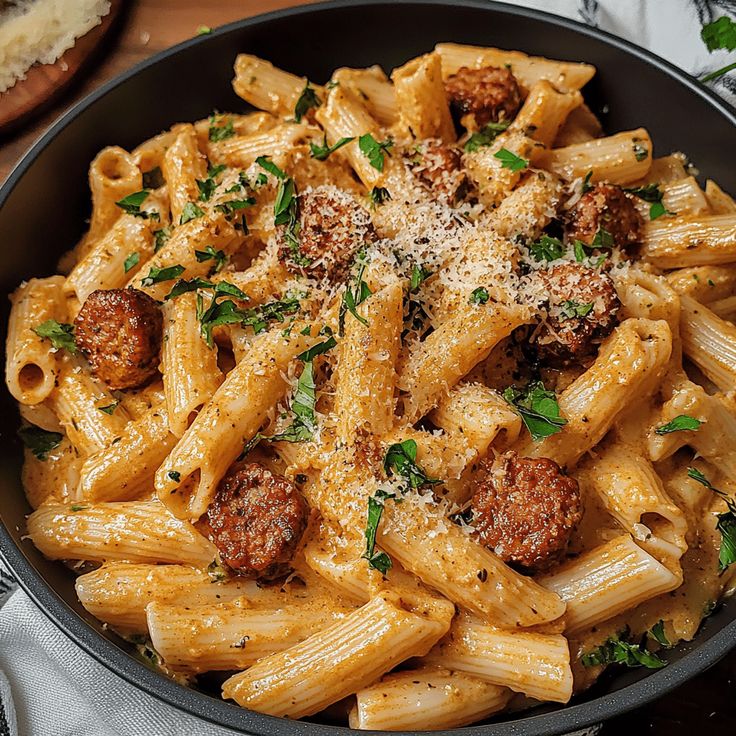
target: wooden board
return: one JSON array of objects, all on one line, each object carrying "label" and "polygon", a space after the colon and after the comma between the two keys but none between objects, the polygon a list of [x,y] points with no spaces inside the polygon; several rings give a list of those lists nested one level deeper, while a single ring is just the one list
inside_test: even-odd
[{"label": "wooden board", "polygon": [[103,17],[101,23],[77,40],[74,46],[63,54],[54,64],[35,65],[27,72],[26,79],[18,82],[5,93],[0,94],[0,133],[6,133],[16,127],[49,104],[61,93],[104,41],[113,27],[116,19],[123,6],[123,0],[111,0],[111,8],[109,13]]}]

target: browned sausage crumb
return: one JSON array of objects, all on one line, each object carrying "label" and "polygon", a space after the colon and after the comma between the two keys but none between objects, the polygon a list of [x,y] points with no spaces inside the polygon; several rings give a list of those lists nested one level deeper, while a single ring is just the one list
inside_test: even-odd
[{"label": "browned sausage crumb", "polygon": [[450,203],[454,203],[463,197],[467,188],[467,177],[462,168],[462,161],[460,152],[456,149],[444,144],[441,140],[431,139],[418,144],[408,160],[409,166],[413,173],[422,184],[440,199]]},{"label": "browned sausage crumb", "polygon": [[520,458],[513,452],[509,452],[493,461],[484,460],[474,482],[474,492],[472,501],[473,523],[481,543],[490,548],[506,562],[521,566],[525,571],[536,572],[549,568],[563,556],[574,530],[582,516],[581,500],[577,481],[563,474],[558,464],[548,458]]},{"label": "browned sausage crumb", "polygon": [[468,130],[478,130],[491,121],[510,120],[514,118],[522,102],[521,92],[517,80],[509,69],[487,66],[479,69],[461,68],[446,80],[445,87],[452,109],[461,116],[462,123]]},{"label": "browned sausage crumb", "polygon": [[611,235],[615,246],[624,249],[639,242],[644,223],[631,197],[621,187],[609,184],[598,183],[586,192],[569,212],[566,229],[568,240],[579,240],[591,246],[597,234],[603,230]]},{"label": "browned sausage crumb", "polygon": [[96,290],[88,296],[74,322],[77,345],[89,362],[92,372],[112,389],[125,389],[141,387],[157,374],[163,323],[161,311],[157,302],[146,293],[133,289]]},{"label": "browned sausage crumb", "polygon": [[579,263],[567,262],[535,273],[548,297],[546,318],[533,333],[531,339],[541,362],[558,367],[577,362],[594,355],[601,340],[612,332],[618,321],[617,313],[621,305],[613,283],[607,274]]},{"label": "browned sausage crumb", "polygon": [[224,563],[240,575],[267,580],[282,576],[289,572],[289,564],[307,525],[309,510],[304,498],[294,484],[286,478],[275,474],[259,463],[235,464],[221,481],[217,493],[204,518],[210,538],[217,548]]},{"label": "browned sausage crumb", "polygon": [[347,279],[355,253],[364,246],[375,241],[377,237],[369,213],[351,194],[331,186],[321,186],[299,196],[299,229],[297,235],[302,264],[295,262],[293,249],[282,233],[279,256],[289,269],[296,272],[304,271],[319,278],[325,277],[334,284]]}]

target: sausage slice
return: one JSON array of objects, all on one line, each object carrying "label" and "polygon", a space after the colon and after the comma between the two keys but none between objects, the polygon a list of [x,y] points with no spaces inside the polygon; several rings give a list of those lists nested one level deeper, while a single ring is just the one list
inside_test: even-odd
[{"label": "sausage slice", "polygon": [[467,189],[467,177],[462,168],[462,161],[460,152],[455,148],[445,145],[441,140],[432,139],[421,142],[416,148],[408,160],[409,167],[420,183],[443,201],[453,204],[464,196]]},{"label": "sausage slice", "polygon": [[113,389],[124,389],[141,387],[156,375],[158,367],[163,325],[162,313],[157,302],[146,293],[131,288],[125,289],[97,290],[89,295],[74,321],[76,344],[89,362],[93,373]]},{"label": "sausage slice", "polygon": [[583,195],[569,212],[566,230],[568,239],[572,241],[577,239],[588,245],[592,245],[597,234],[602,230],[610,234],[615,246],[624,249],[640,242],[644,222],[630,195],[619,186],[599,182]]},{"label": "sausage slice", "polygon": [[517,81],[510,69],[487,66],[479,69],[461,68],[445,81],[445,89],[452,109],[460,118],[463,125],[469,130],[478,130],[488,123],[503,120],[512,120],[520,108],[522,101],[521,92]]},{"label": "sausage slice", "polygon": [[219,551],[222,561],[238,574],[265,580],[273,579],[288,573],[289,565],[307,525],[309,510],[307,503],[295,485],[285,477],[273,473],[259,463],[235,464],[220,483],[217,493],[204,518],[211,540]]},{"label": "sausage slice", "polygon": [[368,211],[351,194],[331,186],[322,186],[298,196],[299,208],[299,228],[296,234],[298,242],[298,254],[282,227],[279,256],[290,271],[305,272],[320,278],[326,277],[331,283],[338,283],[347,279],[354,256],[359,249],[376,240],[377,236]]},{"label": "sausage slice", "polygon": [[617,314],[621,304],[612,281],[607,274],[579,263],[567,262],[536,273],[547,296],[547,317],[532,335],[532,342],[539,360],[551,366],[562,366],[581,361],[595,354],[600,341],[612,332],[618,321]]},{"label": "sausage slice", "polygon": [[519,566],[529,573],[547,569],[563,556],[574,530],[582,516],[581,500],[577,481],[563,474],[558,464],[548,458],[518,457],[515,452],[508,452],[494,461],[484,460],[474,481],[474,492],[472,500],[473,523],[480,542],[492,550],[506,562]]}]

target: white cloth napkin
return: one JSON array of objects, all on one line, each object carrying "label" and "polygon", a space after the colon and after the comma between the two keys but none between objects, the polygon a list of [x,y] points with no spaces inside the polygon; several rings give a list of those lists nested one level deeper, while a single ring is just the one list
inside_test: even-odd
[{"label": "white cloth napkin", "polygon": [[[236,732],[216,727],[180,712],[131,686],[99,664],[58,631],[27,597],[0,568],[0,736],[223,736]],[[573,18],[618,35],[650,50],[696,76],[721,68],[734,59],[726,52],[709,53],[700,38],[700,26],[724,15],[736,13],[736,0],[513,0],[513,4],[533,7]],[[709,84],[731,103],[736,103],[736,74],[732,73]]]}]

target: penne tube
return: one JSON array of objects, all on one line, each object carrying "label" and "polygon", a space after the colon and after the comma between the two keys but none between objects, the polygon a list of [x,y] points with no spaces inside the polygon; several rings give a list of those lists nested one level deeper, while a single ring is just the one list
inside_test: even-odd
[{"label": "penne tube", "polygon": [[642,269],[633,267],[628,269],[614,270],[611,274],[618,295],[624,307],[620,315],[624,318],[641,318],[651,320],[663,320],[667,322],[673,337],[679,336],[680,314],[680,298],[665,278],[648,272]]},{"label": "penne tube", "polygon": [[5,381],[9,391],[18,402],[25,405],[37,405],[44,401],[53,391],[59,370],[56,351],[50,340],[43,338],[34,330],[50,319],[65,323],[67,316],[62,293],[63,276],[53,276],[42,279],[32,279],[22,284],[10,297],[11,306],[6,343]]},{"label": "penne tube", "polygon": [[197,202],[199,198],[199,191],[196,180],[205,180],[207,171],[206,159],[199,150],[197,137],[193,125],[181,125],[176,128],[177,136],[171,145],[166,149],[161,167],[163,176],[167,186],[169,197],[172,222],[176,225],[180,224],[182,213],[187,204]]},{"label": "penne tube", "polygon": [[443,396],[466,374],[478,363],[486,357],[497,343],[526,321],[523,310],[513,310],[498,304],[460,309],[422,342],[417,345],[400,371],[397,382],[398,387],[404,392],[404,418],[409,423],[414,423],[436,406]]},{"label": "penne tube", "polygon": [[359,137],[365,134],[371,134],[378,143],[384,139],[379,132],[379,125],[360,101],[347,91],[338,86],[331,90],[325,103],[315,112],[315,117],[326,132],[328,142],[331,146],[344,137],[355,139],[341,148],[353,169],[365,186],[370,189],[382,183],[391,168],[390,154],[384,154],[382,167],[380,171],[371,164],[369,158],[360,150]]},{"label": "penne tube", "polygon": [[369,113],[384,127],[391,127],[397,122],[398,114],[395,88],[389,81],[380,66],[376,65],[365,69],[340,68],[335,71],[332,78],[336,83],[348,90],[362,101]]},{"label": "penne tube", "polygon": [[736,389],[736,325],[721,318],[705,306],[688,296],[681,296],[681,332],[683,351],[713,383],[723,391],[730,391]]},{"label": "penne tube", "polygon": [[105,235],[95,242],[85,257],[76,264],[64,283],[63,290],[66,296],[71,300],[77,311],[93,291],[100,289],[116,289],[124,287],[138,272],[151,257],[154,251],[154,241],[148,220],[124,213],[115,223]]},{"label": "penne tube", "polygon": [[229,467],[264,423],[269,412],[286,393],[289,386],[284,375],[291,360],[314,342],[314,338],[300,334],[302,329],[295,327],[289,336],[284,336],[279,328],[258,338],[244,358],[238,363],[182,436],[156,473],[155,484],[159,499],[177,516],[196,520],[203,514],[214,496],[217,485]]},{"label": "penne tube", "polygon": [[266,607],[244,597],[227,602],[194,607],[177,605],[156,601],[149,603],[146,608],[147,626],[154,649],[163,659],[166,665],[176,670],[196,673],[209,671],[245,669],[263,658],[294,646],[345,617],[350,610],[340,604],[314,600],[306,604],[284,592],[275,607]]},{"label": "penne tube", "polygon": [[[217,350],[208,347],[201,334],[196,305],[197,297],[193,291],[165,302],[163,310],[164,335],[162,345],[161,367],[165,395],[169,429],[178,439],[182,436],[203,406],[209,402],[224,378],[217,361]],[[196,365],[196,371],[191,370]]]},{"label": "penne tube", "polygon": [[394,422],[394,391],[397,361],[403,327],[403,290],[401,282],[397,281],[378,292],[358,307],[358,314],[368,323],[364,326],[358,319],[348,318],[345,325],[345,334],[340,343],[334,409],[337,420],[338,436],[342,442],[350,443],[358,431],[366,428],[377,436],[390,430]]},{"label": "penne tube", "polygon": [[216,548],[189,523],[175,518],[158,501],[61,505],[63,504],[45,504],[28,517],[27,526],[29,536],[37,548],[49,559],[70,559],[100,562],[114,561],[179,563],[205,568],[216,559]]},{"label": "penne tube", "polygon": [[511,697],[511,691],[455,671],[430,666],[385,675],[380,681],[357,692],[355,704],[349,714],[349,724],[351,728],[363,730],[414,731],[427,731],[458,728],[484,719],[505,708]]},{"label": "penne tube", "polygon": [[736,214],[736,201],[715,182],[709,179],[706,182],[705,195],[711,210],[715,214]]},{"label": "penne tube", "polygon": [[477,69],[487,66],[503,67],[508,66],[523,86],[530,90],[539,80],[547,80],[557,88],[563,90],[576,90],[581,88],[595,75],[595,67],[588,64],[551,60],[541,57],[530,56],[522,52],[493,48],[464,45],[453,43],[439,43],[434,47],[442,60],[442,71],[445,78],[455,73],[462,67]]},{"label": "penne tube", "polygon": [[[175,283],[175,278],[190,279],[206,276],[211,268],[211,262],[197,260],[196,251],[204,251],[208,246],[218,250],[222,250],[228,255],[240,244],[236,232],[223,215],[204,215],[175,228],[169,240],[145,265],[136,275],[129,280],[128,286],[145,292],[158,301],[163,301]],[[176,277],[161,281],[151,279],[151,273],[171,266],[181,266],[184,270]]]},{"label": "penne tube", "polygon": [[119,401],[102,382],[93,377],[77,358],[64,356],[60,361],[56,387],[47,400],[47,405],[56,415],[70,440],[81,456],[91,455],[111,445],[113,441],[121,437],[130,418],[125,408],[119,405]]},{"label": "penne tube", "polygon": [[79,576],[75,582],[76,592],[85,609],[97,618],[118,630],[140,634],[147,633],[146,607],[153,602],[175,607],[181,610],[197,610],[236,599],[240,599],[272,606],[276,605],[282,593],[280,588],[260,587],[256,581],[237,576],[226,578],[217,571],[211,574],[200,569],[176,564],[164,565],[116,562],[109,562],[90,572]]},{"label": "penne tube", "polygon": [[561,596],[568,603],[565,615],[565,635],[569,636],[596,625],[656,596],[673,590],[680,585],[681,579],[633,542],[631,535],[625,534],[581,555],[575,559],[565,563],[552,574],[538,579],[540,584]]},{"label": "penne tube", "polygon": [[135,499],[152,492],[154,475],[157,469],[174,446],[176,438],[169,430],[169,423],[165,405],[156,405],[140,418],[129,422],[124,428],[118,441],[86,459],[81,467],[81,478],[76,499],[94,502],[109,501],[126,501]]},{"label": "penne tube", "polygon": [[736,262],[736,214],[710,215],[703,215],[672,218],[662,218],[645,224],[642,240],[641,258],[659,268],[667,269],[709,265],[722,265]]},{"label": "penne tube", "polygon": [[604,343],[594,364],[561,393],[558,400],[561,415],[567,422],[560,431],[535,444],[527,439],[517,442],[516,449],[520,455],[551,458],[564,467],[572,467],[580,457],[599,442],[610,428],[619,413],[628,408],[636,405],[655,390],[658,381],[666,370],[672,350],[672,336],[666,322],[641,319],[629,319],[624,321]]},{"label": "penne tube", "polygon": [[84,257],[93,244],[106,234],[124,211],[115,203],[131,194],[142,190],[142,176],[132,155],[120,147],[112,146],[103,149],[94,159],[89,170],[89,182],[92,198],[92,211],[89,230],[78,255]]},{"label": "penne tube", "polygon": [[515,442],[521,431],[521,418],[496,391],[478,383],[466,383],[460,382],[440,402],[430,416],[433,423],[455,438],[464,438],[479,457],[484,457],[493,443],[500,449]]},{"label": "penne tube", "polygon": [[63,438],[57,447],[48,452],[44,460],[39,459],[27,447],[24,452],[24,461],[21,479],[29,505],[35,510],[44,503],[51,501],[65,503],[75,499],[80,473],[81,460],[74,448],[67,438]]},{"label": "penne tube", "polygon": [[541,152],[535,158],[535,165],[549,170],[569,181],[587,176],[588,171],[592,172],[591,181],[604,181],[615,184],[626,185],[635,182],[645,176],[651,164],[652,156],[652,142],[646,129],[641,128],[585,142]]},{"label": "penne tube", "polygon": [[235,135],[220,141],[208,143],[208,154],[211,160],[232,167],[246,168],[253,164],[259,156],[273,157],[282,156],[285,151],[299,144],[316,135],[316,129],[302,123],[287,122],[276,126],[270,129],[245,135]]},{"label": "penne tube", "polygon": [[423,656],[448,629],[450,621],[438,621],[423,617],[406,609],[398,597],[385,592],[334,625],[283,651],[262,659],[251,668],[228,679],[223,685],[223,697],[234,700],[240,705],[256,711],[282,717],[297,718],[314,714],[371,683],[401,662],[413,656]]},{"label": "penne tube", "polygon": [[584,474],[587,486],[596,493],[606,509],[637,542],[644,549],[670,569],[678,570],[680,558],[689,547],[686,541],[687,521],[682,512],[668,495],[661,480],[648,460],[636,452],[634,448],[622,443],[613,443],[598,455],[594,463],[589,464]]},{"label": "penne tube", "polygon": [[600,121],[584,102],[572,110],[562,125],[552,145],[555,148],[562,148],[574,144],[586,142],[602,136],[603,132]]},{"label": "penne tube", "polygon": [[449,632],[430,652],[422,661],[429,665],[440,666],[453,671],[458,671],[495,685],[507,687],[514,691],[542,701],[568,702],[572,694],[573,681],[567,640],[560,634],[544,634],[528,631],[502,630],[482,623],[468,616],[458,616],[454,620]]},{"label": "penne tube", "polygon": [[394,87],[400,123],[415,139],[439,139],[447,143],[453,143],[457,138],[442,78],[442,64],[440,56],[435,52],[413,59],[392,72],[391,77]]},{"label": "penne tube", "polygon": [[532,86],[522,106],[511,124],[510,129],[517,131],[543,144],[547,147],[551,147],[569,114],[583,103],[583,97],[579,91],[559,92],[547,79],[542,79]]},{"label": "penne tube", "polygon": [[[684,178],[664,183],[660,187],[663,195],[662,202],[667,211],[681,216],[710,214],[711,210],[705,194],[693,176],[688,176]],[[648,213],[649,205],[644,203],[643,214]]]},{"label": "penne tube", "polygon": [[725,320],[732,322],[736,321],[736,294],[722,299],[711,302],[708,304],[708,308],[715,314]]},{"label": "penne tube", "polygon": [[[293,116],[297,101],[308,83],[307,79],[279,69],[269,62],[249,54],[238,54],[234,66],[235,76],[233,82],[233,89],[238,96],[255,107],[281,117]],[[321,92],[320,88],[316,87],[316,92]]]},{"label": "penne tube", "polygon": [[715,301],[729,297],[736,291],[736,264],[732,265],[710,265],[682,268],[668,273],[666,277],[671,286],[678,294],[686,295],[699,302],[707,305]]},{"label": "penne tube", "polygon": [[643,185],[651,183],[660,184],[664,184],[687,178],[688,174],[684,164],[686,160],[683,154],[679,153],[675,153],[666,156],[653,158],[651,166],[647,173],[638,184]]}]

